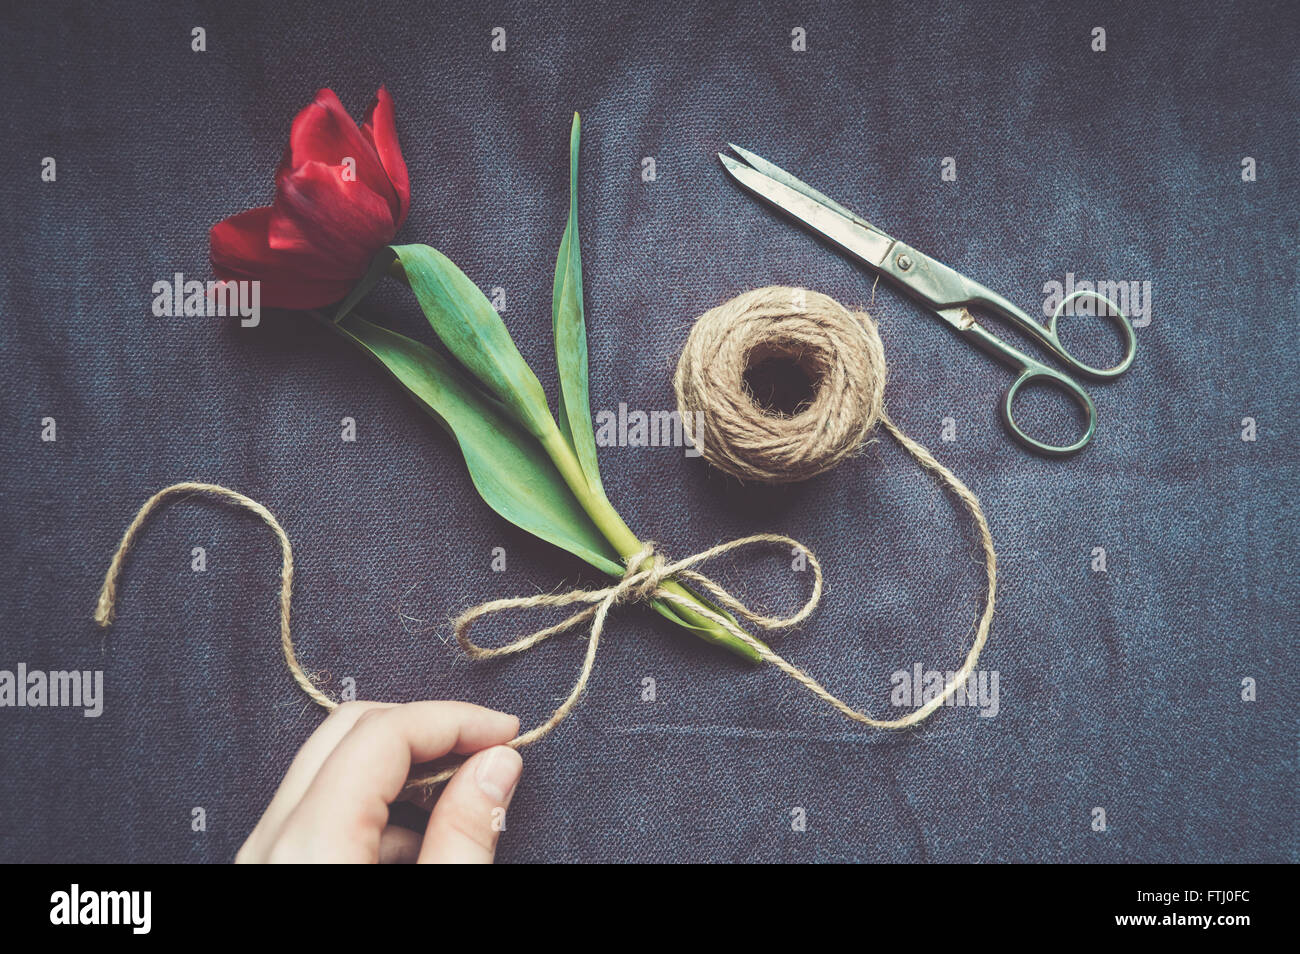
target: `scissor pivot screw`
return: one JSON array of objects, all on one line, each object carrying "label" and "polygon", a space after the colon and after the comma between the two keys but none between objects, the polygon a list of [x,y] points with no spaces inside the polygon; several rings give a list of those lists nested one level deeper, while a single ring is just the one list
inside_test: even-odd
[{"label": "scissor pivot screw", "polygon": [[910,258],[906,255],[900,255],[897,260],[897,264],[900,271],[907,271],[912,265]]}]

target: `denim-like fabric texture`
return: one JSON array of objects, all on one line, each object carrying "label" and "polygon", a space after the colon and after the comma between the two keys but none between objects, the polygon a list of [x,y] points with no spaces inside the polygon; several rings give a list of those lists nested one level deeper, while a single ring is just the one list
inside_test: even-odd
[{"label": "denim-like fabric texture", "polygon": [[[1297,8],[1291,3],[1140,5],[818,4],[581,6],[549,13],[539,4],[394,5],[217,2],[149,7],[8,3],[0,17],[0,69],[6,93],[0,286],[4,462],[0,475],[0,668],[104,669],[106,710],[0,709],[0,860],[228,861],[322,714],[289,680],[276,643],[276,543],[256,519],[208,501],[170,505],[151,522],[125,570],[118,624],[104,634],[89,618],[108,559],[130,517],[150,493],[183,478],[223,483],[254,496],[280,517],[296,548],[295,630],[302,660],[376,699],[466,698],[541,721],[570,688],[584,645],[575,633],[508,661],[469,663],[450,640],[446,620],[474,602],[598,580],[584,565],[502,522],[475,496],[453,443],[373,366],[302,316],[268,313],[252,331],[222,319],[153,317],[151,284],[176,272],[206,280],[208,226],[268,198],[292,116],[326,85],[359,117],[381,82],[391,88],[414,192],[402,239],[439,247],[484,288],[504,288],[506,323],[554,397],[550,281],[566,212],[569,115],[582,111],[581,225],[594,408],[672,409],[671,370],[694,315],[760,284],[807,285],[876,316],[891,365],[888,411],[966,481],[985,505],[1001,559],[997,615],[981,668],[1000,673],[999,714],[947,708],[918,730],[887,735],[850,724],[771,668],[751,668],[634,608],[616,614],[582,705],[550,738],[530,749],[498,857],[505,861],[1296,861],[1297,376]],[[680,556],[736,536],[771,529],[804,540],[827,564],[827,595],[812,624],[773,643],[847,700],[892,718],[890,673],[915,666],[953,670],[966,652],[983,587],[976,543],[963,515],[887,438],[850,463],[799,487],[742,488],[674,448],[606,447],[600,456],[609,493],[632,527]],[[1068,461],[1032,457],[1008,441],[994,410],[1010,374],[962,344],[918,305],[812,239],[728,182],[713,154],[731,140],[772,159],[903,239],[1040,313],[1044,282],[1066,278],[1150,281],[1153,307],[1130,374],[1092,389],[1101,419],[1095,445]],[[723,561],[715,573],[760,606],[794,606],[806,583],[780,555]],[[413,300],[389,288],[369,310],[394,328],[429,339]],[[40,181],[42,157],[57,158],[57,182]],[[207,572],[190,570],[193,546],[207,548]],[[57,419],[57,442],[40,440],[43,417]],[[1090,321],[1067,334],[1089,352]],[[207,52],[191,52],[194,26],[206,29]],[[340,440],[342,418],[357,421],[357,441]],[[191,831],[193,807],[206,809],[207,831]],[[496,26],[506,29],[506,52],[489,50]],[[1106,28],[1106,52],[1090,49],[1095,26]],[[791,50],[793,28],[806,29],[807,51]]]}]

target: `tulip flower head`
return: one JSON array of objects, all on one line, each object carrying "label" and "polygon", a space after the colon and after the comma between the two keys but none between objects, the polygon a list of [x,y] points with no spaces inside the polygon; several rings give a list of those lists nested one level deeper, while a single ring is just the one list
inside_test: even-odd
[{"label": "tulip flower head", "polygon": [[214,271],[222,280],[259,280],[263,304],[272,308],[313,309],[342,300],[363,275],[377,252],[390,243],[405,220],[410,198],[408,173],[397,138],[393,103],[389,92],[382,86],[360,127],[350,118],[332,89],[320,89],[314,101],[297,115],[277,175],[273,205],[249,210],[215,224],[210,231],[210,258]]}]

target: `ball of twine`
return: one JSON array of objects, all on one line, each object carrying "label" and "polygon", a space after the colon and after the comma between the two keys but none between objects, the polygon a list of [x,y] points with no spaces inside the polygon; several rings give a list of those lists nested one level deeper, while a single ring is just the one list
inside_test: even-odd
[{"label": "ball of twine", "polygon": [[[703,314],[692,328],[680,358],[674,381],[680,415],[700,453],[714,466],[740,479],[773,483],[798,482],[820,474],[857,452],[882,417],[886,366],[883,344],[873,320],[865,313],[853,313],[829,296],[801,288],[770,286],[744,293]],[[746,383],[746,372],[771,359],[790,361],[806,375],[812,389],[812,399],[788,414],[762,405]]]}]

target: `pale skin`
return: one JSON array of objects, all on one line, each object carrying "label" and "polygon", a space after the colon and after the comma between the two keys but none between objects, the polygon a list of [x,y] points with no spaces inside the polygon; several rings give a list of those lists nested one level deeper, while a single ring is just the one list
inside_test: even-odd
[{"label": "pale skin", "polygon": [[[523,769],[519,753],[504,744],[516,737],[520,724],[514,716],[462,702],[426,701],[397,705],[372,702],[348,702],[335,709],[300,749],[267,809],[234,859],[240,863],[491,863],[505,814]],[[453,753],[470,756],[442,790],[423,834],[389,824],[389,807],[399,797],[412,765]]]}]

